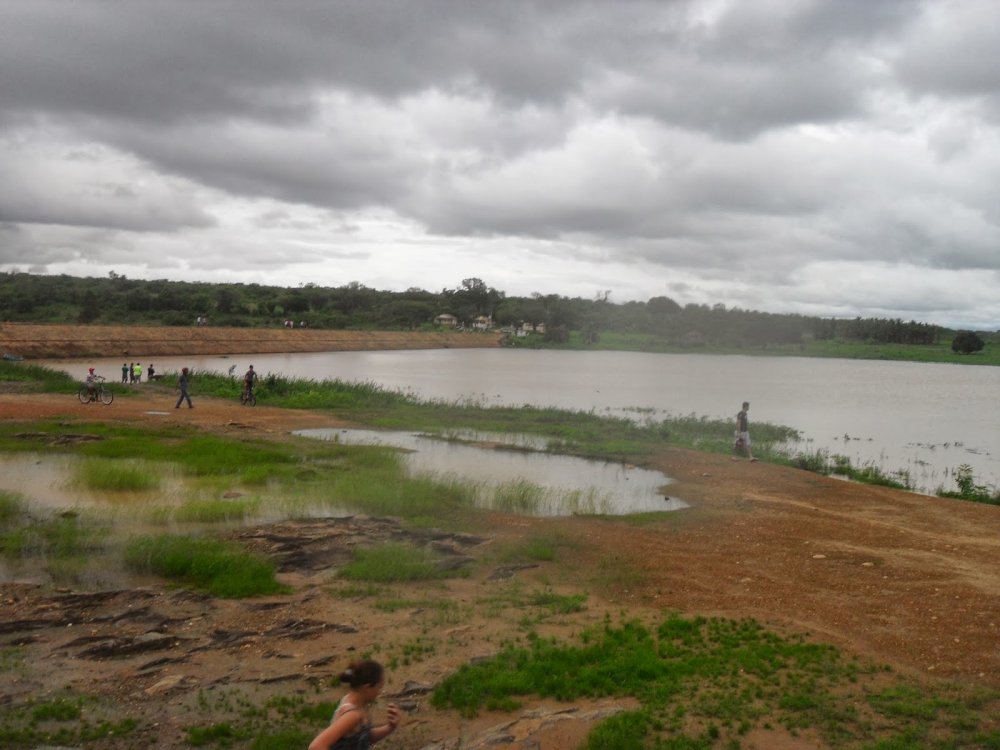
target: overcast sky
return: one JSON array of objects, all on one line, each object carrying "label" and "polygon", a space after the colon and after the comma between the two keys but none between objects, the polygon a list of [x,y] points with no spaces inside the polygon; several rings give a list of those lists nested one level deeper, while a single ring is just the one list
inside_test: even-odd
[{"label": "overcast sky", "polygon": [[667,295],[679,302],[842,317],[899,317],[962,327],[1000,329],[1000,10],[996,0],[607,0],[185,1],[0,0],[0,269],[81,275],[338,286],[354,281],[382,290],[457,288],[469,276],[511,294],[609,295],[614,303]]}]

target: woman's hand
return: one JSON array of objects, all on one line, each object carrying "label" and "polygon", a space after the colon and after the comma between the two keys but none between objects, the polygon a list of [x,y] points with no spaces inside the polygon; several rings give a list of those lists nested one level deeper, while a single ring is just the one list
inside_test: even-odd
[{"label": "woman's hand", "polygon": [[387,722],[391,730],[395,730],[399,724],[400,714],[399,708],[395,703],[387,705]]}]

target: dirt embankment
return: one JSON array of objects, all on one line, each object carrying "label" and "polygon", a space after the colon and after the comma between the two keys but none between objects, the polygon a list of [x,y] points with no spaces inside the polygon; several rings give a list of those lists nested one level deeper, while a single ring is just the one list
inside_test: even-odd
[{"label": "dirt embankment", "polygon": [[486,348],[499,346],[502,335],[496,332],[482,333],[448,331],[432,332],[324,330],[277,328],[268,329],[202,326],[181,327],[57,325],[2,323],[0,327],[0,352],[29,359],[112,356],[156,356],[190,354],[285,353],[331,351],[387,350],[445,348]]}]

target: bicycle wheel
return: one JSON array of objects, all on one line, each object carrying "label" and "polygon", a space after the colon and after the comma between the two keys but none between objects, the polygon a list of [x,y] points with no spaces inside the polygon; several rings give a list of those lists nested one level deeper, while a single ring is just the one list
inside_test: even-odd
[{"label": "bicycle wheel", "polygon": [[106,389],[102,389],[99,394],[100,399],[102,403],[106,405],[110,405],[113,401],[114,396],[111,391]]},{"label": "bicycle wheel", "polygon": [[250,393],[246,398],[244,403],[249,406],[255,406],[257,402],[256,394]]},{"label": "bicycle wheel", "polygon": [[89,403],[92,399],[91,395],[87,386],[82,386],[78,392],[78,397],[81,403]]}]

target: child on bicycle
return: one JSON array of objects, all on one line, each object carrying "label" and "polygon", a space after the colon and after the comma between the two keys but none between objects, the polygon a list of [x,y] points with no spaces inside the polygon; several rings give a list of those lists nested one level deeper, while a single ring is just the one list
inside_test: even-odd
[{"label": "child on bicycle", "polygon": [[95,368],[92,367],[88,369],[88,374],[85,379],[85,383],[87,387],[87,394],[93,399],[96,395],[96,386],[100,377],[95,374]]},{"label": "child on bicycle", "polygon": [[253,391],[254,386],[258,376],[257,375],[252,364],[251,364],[243,379],[243,400],[245,401],[249,398]]}]

